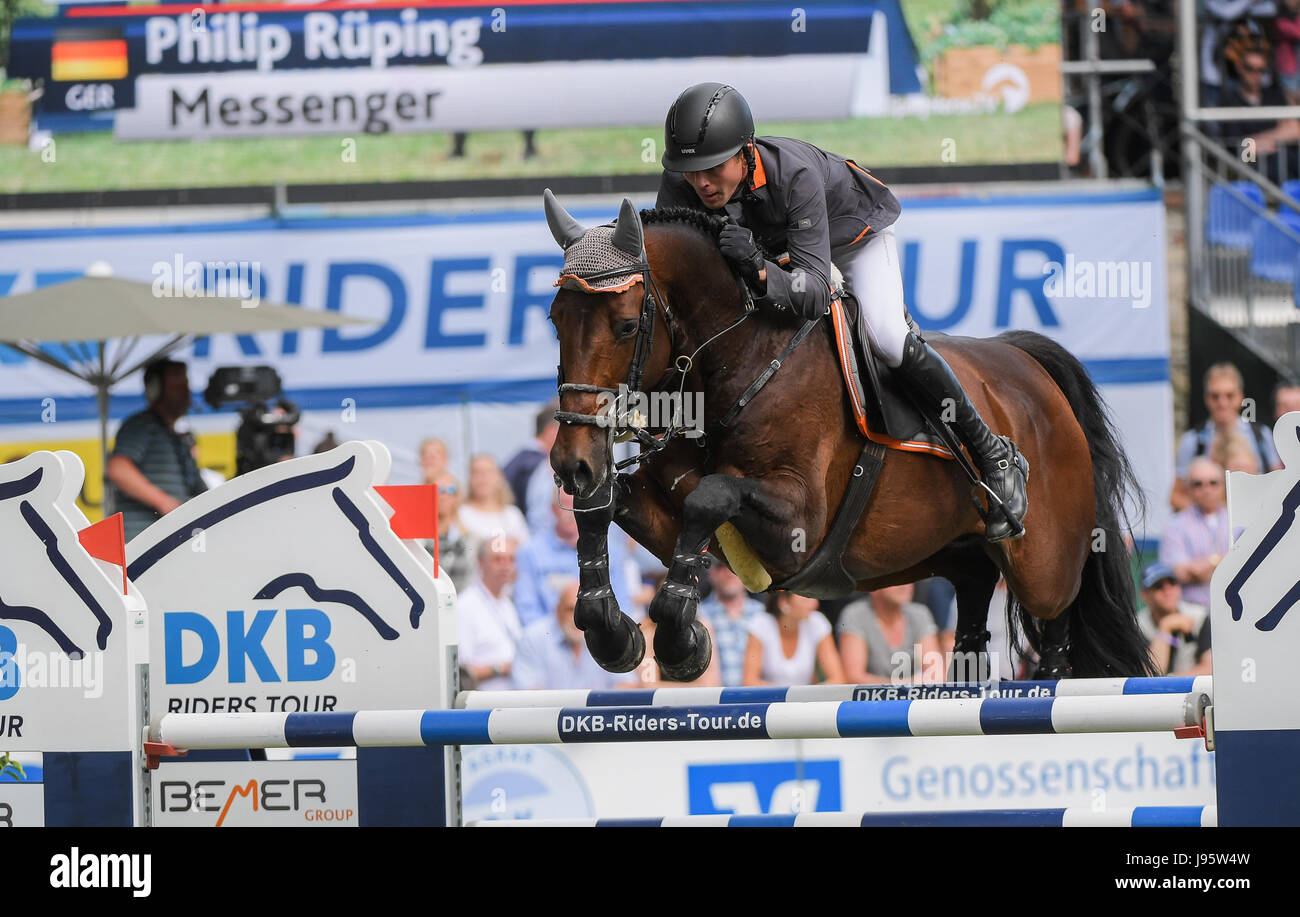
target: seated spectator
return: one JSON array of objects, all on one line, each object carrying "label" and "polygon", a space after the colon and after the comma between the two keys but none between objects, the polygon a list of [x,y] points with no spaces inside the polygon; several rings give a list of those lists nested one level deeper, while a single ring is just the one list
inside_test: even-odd
[{"label": "seated spectator", "polygon": [[[1225,59],[1230,69],[1235,72],[1236,81],[1222,93],[1219,106],[1237,108],[1285,106],[1288,102],[1277,80],[1264,84],[1270,70],[1270,45],[1265,34],[1245,23],[1239,23],[1225,46]],[[1244,141],[1251,140],[1257,169],[1275,183],[1297,175],[1300,170],[1300,151],[1295,144],[1300,138],[1300,119],[1261,118],[1251,120],[1218,122],[1218,132],[1226,145],[1236,156],[1252,150]]]},{"label": "seated spectator", "polygon": [[469,489],[465,499],[459,508],[458,521],[465,532],[476,539],[489,539],[502,536],[510,538],[521,544],[527,541],[530,534],[522,513],[512,502],[511,492],[494,458],[486,453],[473,456],[470,465]]},{"label": "seated spectator", "polygon": [[[539,534],[535,532],[528,542],[518,552],[518,575],[514,592],[515,607],[525,628],[534,621],[548,617],[556,602],[560,585],[578,575],[577,545],[578,527],[572,508],[573,498],[561,490],[552,487],[552,526]],[[627,577],[627,553],[621,531],[611,526],[608,547],[610,581],[620,608],[630,616],[634,613],[633,588]]]},{"label": "seated spectator", "polygon": [[1276,385],[1274,392],[1274,423],[1286,413],[1300,411],[1300,385],[1288,380],[1284,380]]},{"label": "seated spectator", "polygon": [[512,687],[510,676],[517,645],[522,629],[508,589],[516,574],[516,543],[510,538],[493,538],[480,541],[477,552],[478,576],[470,586],[458,594],[456,606],[458,627],[459,661],[462,668],[468,671],[480,690],[503,690]]},{"label": "seated spectator", "polygon": [[[441,570],[449,575],[458,592],[465,590],[471,585],[474,575],[474,559],[476,544],[461,528],[458,522],[459,486],[455,477],[448,472],[443,472],[436,480],[438,491],[437,509],[438,515],[438,557]],[[432,553],[432,543],[425,546]]]},{"label": "seated spectator", "polygon": [[546,463],[559,426],[553,417],[558,404],[553,401],[544,406],[535,417],[535,439],[507,461],[503,469],[503,473],[512,491],[515,506],[526,514],[529,482],[535,470]]},{"label": "seated spectator", "polygon": [[1271,429],[1265,424],[1248,421],[1241,414],[1244,398],[1244,386],[1241,374],[1232,363],[1213,364],[1206,372],[1204,380],[1205,402],[1210,415],[1204,426],[1197,430],[1188,430],[1179,440],[1176,455],[1176,476],[1169,503],[1176,510],[1184,510],[1191,504],[1187,480],[1189,464],[1194,457],[1211,455],[1215,439],[1231,431],[1237,431],[1244,437],[1264,471],[1282,467],[1272,439]]},{"label": "seated spectator", "polygon": [[714,648],[709,664],[704,673],[691,682],[670,681],[665,679],[655,660],[655,654],[653,642],[657,626],[655,622],[647,617],[639,623],[645,640],[646,650],[642,662],[619,687],[623,688],[653,690],[664,687],[680,687],[684,685],[695,687],[721,687],[719,656],[716,647],[716,636],[708,622],[702,621],[713,643]]},{"label": "seated spectator", "polygon": [[555,689],[610,690],[627,676],[608,673],[593,660],[586,647],[583,634],[573,621],[579,585],[577,580],[571,580],[557,587],[557,600],[552,613],[525,626],[516,650],[511,677],[515,688],[527,690]]},{"label": "seated spectator", "polygon": [[1182,674],[1191,676],[1212,675],[1211,632],[1211,616],[1207,614],[1198,634],[1196,642],[1196,664],[1183,672]]},{"label": "seated spectator", "polygon": [[1192,460],[1187,473],[1193,502],[1188,508],[1174,515],[1168,522],[1161,540],[1158,558],[1160,562],[1172,568],[1187,600],[1204,608],[1210,604],[1210,579],[1213,571],[1229,548],[1228,514],[1225,503],[1225,480],[1223,468],[1208,457],[1199,457]]},{"label": "seated spectator", "polygon": [[[925,606],[911,601],[915,590],[911,583],[876,590],[845,607],[840,617],[838,633],[846,677],[853,683],[902,683],[918,681],[943,682],[945,674],[933,617]],[[931,662],[930,671],[924,670],[927,659]]]},{"label": "seated spectator", "polygon": [[1146,567],[1142,573],[1142,600],[1145,606],[1138,618],[1139,627],[1149,643],[1149,651],[1159,674],[1186,675],[1199,664],[1198,636],[1206,623],[1207,611],[1204,607],[1183,600],[1181,587],[1172,568],[1165,564],[1157,562]]},{"label": "seated spectator", "polygon": [[422,483],[431,484],[439,483],[440,477],[449,471],[449,455],[447,447],[443,440],[436,438],[426,438],[419,445],[419,459],[421,467]]},{"label": "seated spectator", "polygon": [[714,640],[714,655],[719,661],[721,684],[729,687],[743,685],[745,655],[749,640],[751,622],[764,613],[763,604],[749,595],[738,576],[723,561],[715,559],[708,572],[711,594],[700,603],[697,614],[700,619],[710,626]]},{"label": "seated spectator", "polygon": [[818,609],[818,600],[784,592],[769,594],[765,615],[757,616],[751,621],[743,674],[743,685],[775,685],[788,686],[814,684],[817,668],[823,673],[825,683],[844,683],[843,667],[833,639],[831,624]]},{"label": "seated spectator", "polygon": [[912,601],[926,606],[933,617],[937,631],[937,638],[940,652],[945,654],[952,651],[955,639],[956,614],[955,589],[948,579],[936,576],[921,580],[914,584],[914,595]]},{"label": "seated spectator", "polygon": [[1225,104],[1222,95],[1228,81],[1223,71],[1225,65],[1230,68],[1232,64],[1225,61],[1230,40],[1241,26],[1246,26],[1249,31],[1244,34],[1262,34],[1259,23],[1271,21],[1276,15],[1275,0],[1201,0],[1198,19],[1201,39],[1201,55],[1199,73],[1202,106],[1209,107]]},{"label": "seated spectator", "polygon": [[1216,438],[1210,457],[1217,463],[1229,471],[1242,471],[1258,475],[1261,471],[1255,451],[1251,449],[1250,444],[1240,432],[1234,430]]}]

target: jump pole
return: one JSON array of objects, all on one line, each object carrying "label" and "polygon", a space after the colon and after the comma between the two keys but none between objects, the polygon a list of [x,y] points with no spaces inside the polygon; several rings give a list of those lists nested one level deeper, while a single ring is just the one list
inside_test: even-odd
[{"label": "jump pole", "polygon": [[1134,696],[960,699],[871,702],[867,701],[748,704],[676,707],[514,708],[487,710],[372,711],[298,714],[245,713],[164,715],[159,726],[159,742],[177,749],[332,747],[404,747],[424,745],[552,744],[561,743],[847,738],[1177,731],[1201,727],[1209,698],[1199,693]]}]

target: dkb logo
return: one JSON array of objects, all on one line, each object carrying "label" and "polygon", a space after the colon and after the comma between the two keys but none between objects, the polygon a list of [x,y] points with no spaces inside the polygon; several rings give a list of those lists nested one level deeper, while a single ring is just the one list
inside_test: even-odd
[{"label": "dkb logo", "polygon": [[814,761],[772,761],[709,765],[692,765],[688,767],[688,788],[689,814],[732,814],[739,815],[784,814],[818,811],[841,811],[841,787],[840,764],[838,760]]},{"label": "dkb logo", "polygon": [[[226,613],[225,647],[228,681],[233,683],[247,682],[247,664],[251,664],[261,682],[299,682],[324,680],[334,671],[336,654],[328,642],[331,626],[330,618],[317,608],[286,609],[283,616],[285,656],[282,676],[262,643],[280,613],[274,609],[259,609],[246,627],[244,610],[233,610]],[[223,642],[216,626],[204,616],[193,612],[175,612],[164,615],[165,671],[167,684],[193,684],[203,681],[215,671],[221,659]],[[194,639],[185,640],[186,633],[196,638],[200,650],[197,659],[186,653],[186,644],[194,646]]]}]

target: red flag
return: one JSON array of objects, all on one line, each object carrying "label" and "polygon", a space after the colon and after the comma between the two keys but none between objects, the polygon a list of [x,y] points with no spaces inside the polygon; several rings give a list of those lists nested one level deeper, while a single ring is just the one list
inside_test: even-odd
[{"label": "red flag", "polygon": [[128,594],[127,582],[123,516],[120,512],[87,527],[78,532],[78,537],[82,545],[91,556],[122,567],[123,575],[123,595]]},{"label": "red flag", "polygon": [[394,485],[376,486],[375,490],[395,510],[389,524],[395,534],[402,539],[432,539],[434,544],[435,576],[438,569],[437,514],[437,486],[430,484],[415,485]]}]

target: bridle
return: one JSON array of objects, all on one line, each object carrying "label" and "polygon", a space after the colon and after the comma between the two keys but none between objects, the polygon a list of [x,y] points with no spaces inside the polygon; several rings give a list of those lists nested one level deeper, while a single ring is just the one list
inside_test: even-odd
[{"label": "bridle", "polygon": [[[677,408],[664,433],[656,437],[647,430],[648,420],[632,410],[619,411],[620,388],[565,381],[562,364],[557,367],[558,395],[572,393],[613,395],[615,399],[605,414],[591,414],[560,410],[555,411],[555,419],[562,424],[604,427],[609,435],[606,452],[609,470],[616,471],[637,463],[662,450],[674,439],[683,433],[681,398],[687,374],[693,367],[695,358],[709,343],[741,324],[754,310],[752,298],[742,280],[741,285],[745,310],[739,319],[708,339],[690,354],[670,355],[669,366],[650,390],[659,390],[674,372],[679,374]],[[657,313],[662,313],[669,333],[670,353],[676,350],[680,335],[680,326],[672,310],[655,281],[643,246],[639,262],[599,272],[574,276],[585,283],[641,273],[644,291],[632,357],[623,391],[630,393],[641,392],[646,364],[653,347]],[[634,437],[641,447],[638,453],[622,461],[614,462],[612,447],[614,440],[624,441]]]}]

